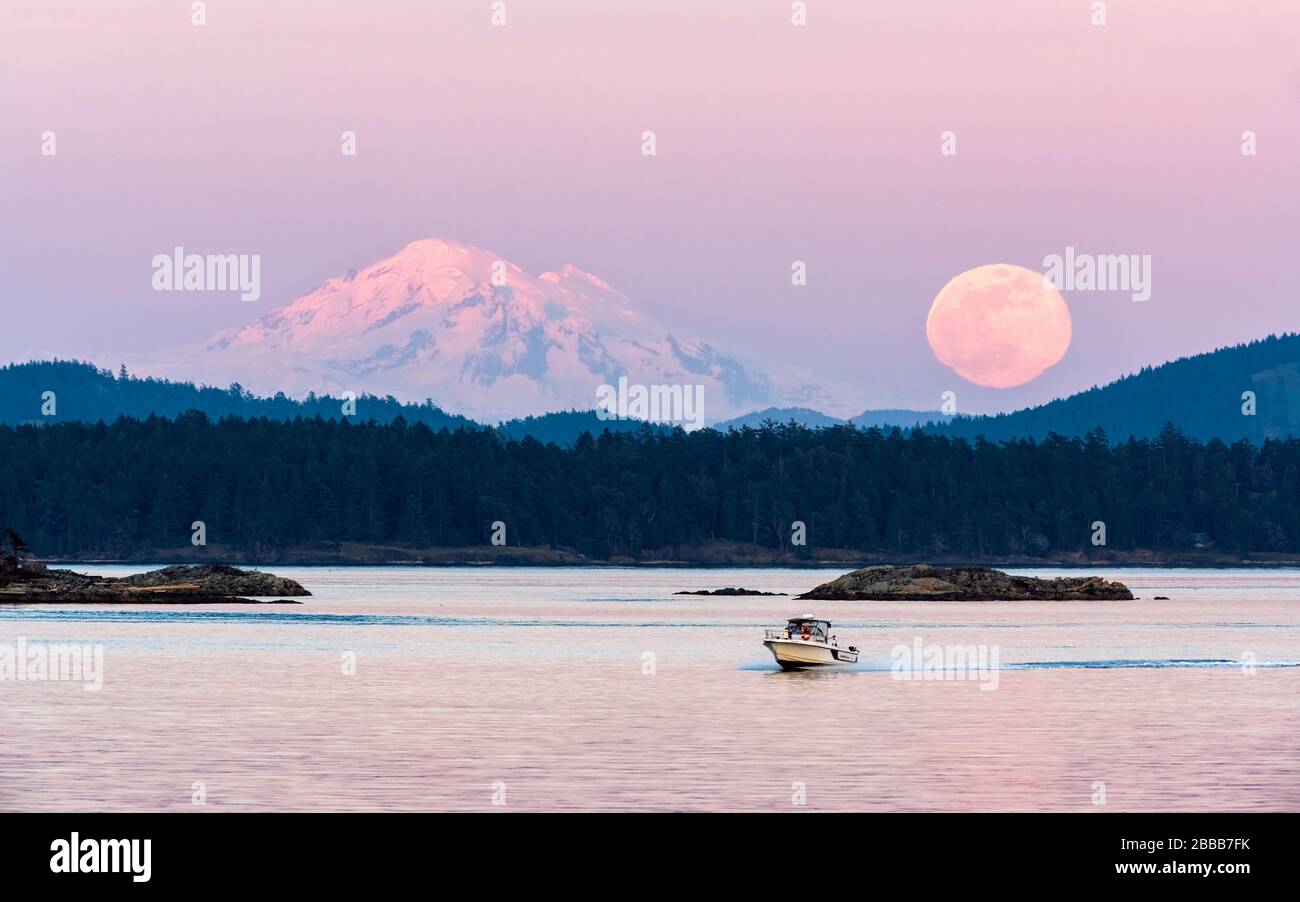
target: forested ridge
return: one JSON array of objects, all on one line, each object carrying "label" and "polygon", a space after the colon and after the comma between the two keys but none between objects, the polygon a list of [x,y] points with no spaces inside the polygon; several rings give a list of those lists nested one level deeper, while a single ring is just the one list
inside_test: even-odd
[{"label": "forested ridge", "polygon": [[[299,400],[281,393],[260,397],[237,383],[225,388],[126,373],[125,366],[116,374],[82,361],[50,360],[0,366],[0,424],[44,423],[68,421],[111,422],[121,416],[144,418],[151,415],[173,417],[194,409],[214,418],[230,416],[291,420],[296,417],[386,422],[402,417],[407,423],[422,423],[434,429],[493,428],[517,439],[529,435],[542,441],[569,445],[582,431],[636,431],[642,424],[624,420],[600,421],[594,411],[560,411],[504,421],[490,427],[440,408],[429,398],[420,403],[402,402],[391,396],[361,395],[352,399],[313,392]],[[53,413],[48,412],[46,392],[53,395]]]},{"label": "forested ridge", "polygon": [[[1042,405],[996,415],[940,417],[923,427],[932,434],[973,439],[1046,438],[1050,433],[1079,437],[1100,426],[1114,439],[1154,438],[1167,421],[1199,441],[1246,439],[1258,445],[1267,439],[1300,436],[1300,334],[1288,333],[1175,360]],[[0,424],[43,423],[71,420],[111,422],[120,416],[176,416],[193,408],[211,416],[268,417],[286,421],[300,416],[344,419],[343,398],[312,394],[299,400],[280,393],[263,398],[236,384],[222,388],[112,372],[77,361],[39,361],[0,367]],[[514,419],[491,427],[508,436],[569,445],[584,431],[639,431],[640,423],[624,420],[600,421],[592,410],[570,410]],[[390,422],[398,417],[436,429],[490,428],[444,410],[431,399],[415,403],[364,394],[356,400],[352,421]],[[853,418],[855,425],[910,426],[925,419],[924,412],[902,410],[866,411]],[[795,415],[800,421],[823,426],[837,421],[816,411],[791,409],[776,414],[781,421]],[[58,406],[55,416],[43,411],[45,392],[53,392]],[[734,419],[735,424],[759,425],[763,412]],[[956,392],[959,412],[964,392]]]},{"label": "forested ridge", "polygon": [[1118,380],[1038,406],[990,416],[961,416],[924,427],[933,434],[995,440],[1030,437],[1044,438],[1050,433],[1081,436],[1095,428],[1103,428],[1114,438],[1155,437],[1166,422],[1172,422],[1187,435],[1206,441],[1217,438],[1230,442],[1243,438],[1258,444],[1267,439],[1300,436],[1300,334],[1286,333],[1146,367]]},{"label": "forested ridge", "polygon": [[806,523],[808,544],[797,555],[818,547],[892,553],[902,558],[936,554],[1039,556],[1092,549],[1093,523],[1105,522],[1108,548],[1174,550],[1206,544],[1228,552],[1300,552],[1300,439],[1200,443],[1168,427],[1155,438],[1111,442],[1098,430],[1084,437],[1002,442],[841,427],[815,430],[789,425],[756,430],[585,434],[570,448],[478,429],[438,430],[400,418],[387,424],[311,419],[222,418],[191,412],[173,418],[119,419],[112,423],[0,426],[0,524],[16,529],[39,555],[120,555],[188,545],[193,521],[204,521],[209,543],[259,552],[319,541],[458,547],[489,543],[494,520],[505,524],[508,545],[561,547],[598,559],[721,541],[788,549],[794,520]]}]

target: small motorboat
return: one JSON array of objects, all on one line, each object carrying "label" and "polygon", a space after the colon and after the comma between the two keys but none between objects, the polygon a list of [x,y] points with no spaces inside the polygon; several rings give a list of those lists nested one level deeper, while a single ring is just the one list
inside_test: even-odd
[{"label": "small motorboat", "polygon": [[778,664],[786,670],[857,663],[859,654],[855,646],[844,648],[838,646],[837,638],[831,634],[831,623],[808,614],[801,617],[791,618],[784,629],[770,629],[765,631],[764,645],[772,654]]}]

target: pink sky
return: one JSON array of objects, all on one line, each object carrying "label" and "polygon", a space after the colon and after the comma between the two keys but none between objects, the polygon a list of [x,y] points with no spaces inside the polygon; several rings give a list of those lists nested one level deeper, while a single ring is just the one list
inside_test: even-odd
[{"label": "pink sky", "polygon": [[[941,391],[956,388],[964,410],[1003,409],[1041,401],[1183,354],[1300,327],[1292,272],[1300,230],[1300,5],[1291,0],[1234,0],[1233,4],[1110,0],[1105,27],[1090,25],[1091,0],[912,1],[808,0],[808,26],[791,26],[789,0],[506,0],[508,26],[492,27],[489,0],[381,0],[365,4],[276,0],[209,0],[206,27],[191,26],[189,1],[92,4],[79,0],[8,0],[0,10],[0,271],[4,291],[0,362],[38,355],[98,357],[188,342],[270,311],[330,277],[389,255],[417,237],[439,236],[483,246],[537,273],[571,261],[613,283],[676,332],[862,384],[863,406],[937,407]],[[1070,245],[1087,252],[1151,254],[1153,299],[1135,304],[1126,293],[1067,293],[1075,339],[1063,362],[1023,389],[977,389],[932,358],[924,327],[932,298],[953,275],[980,264],[1008,261],[1035,269]],[[153,293],[150,259],[179,244],[197,252],[262,254],[263,298],[253,305],[228,295]],[[790,262],[808,262],[808,287],[790,287]],[[58,157],[40,156],[40,134],[57,132]],[[640,133],[655,130],[659,155],[641,157]],[[357,132],[357,157],[339,154],[341,131]],[[957,157],[938,153],[943,131],[957,132]],[[1258,133],[1258,156],[1241,155],[1241,132]]]}]

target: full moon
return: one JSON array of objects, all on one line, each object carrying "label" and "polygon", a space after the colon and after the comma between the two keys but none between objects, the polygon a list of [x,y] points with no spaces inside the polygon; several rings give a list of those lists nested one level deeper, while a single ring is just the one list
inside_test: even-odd
[{"label": "full moon", "polygon": [[986,387],[1007,388],[1027,384],[1063,358],[1072,338],[1071,316],[1062,295],[1038,272],[1010,264],[991,264],[964,271],[946,284],[934,300],[926,321],[926,335],[936,358],[970,382]]}]

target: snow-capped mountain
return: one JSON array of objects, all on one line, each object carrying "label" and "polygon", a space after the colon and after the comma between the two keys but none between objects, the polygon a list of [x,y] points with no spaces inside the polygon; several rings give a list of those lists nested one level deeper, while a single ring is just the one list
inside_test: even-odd
[{"label": "snow-capped mountain", "polygon": [[703,385],[704,415],[711,422],[764,406],[815,406],[839,411],[847,393],[830,389],[789,366],[755,368],[703,341],[677,338],[604,281],[571,265],[533,277],[495,254],[464,244],[429,238],[413,242],[393,256],[330,281],[249,325],[217,334],[210,340],[143,363],[151,372],[218,385],[236,382],[258,393],[373,393],[417,402],[429,397],[442,408],[486,421],[571,408],[592,409],[601,384],[617,385],[620,376],[644,385]]}]

